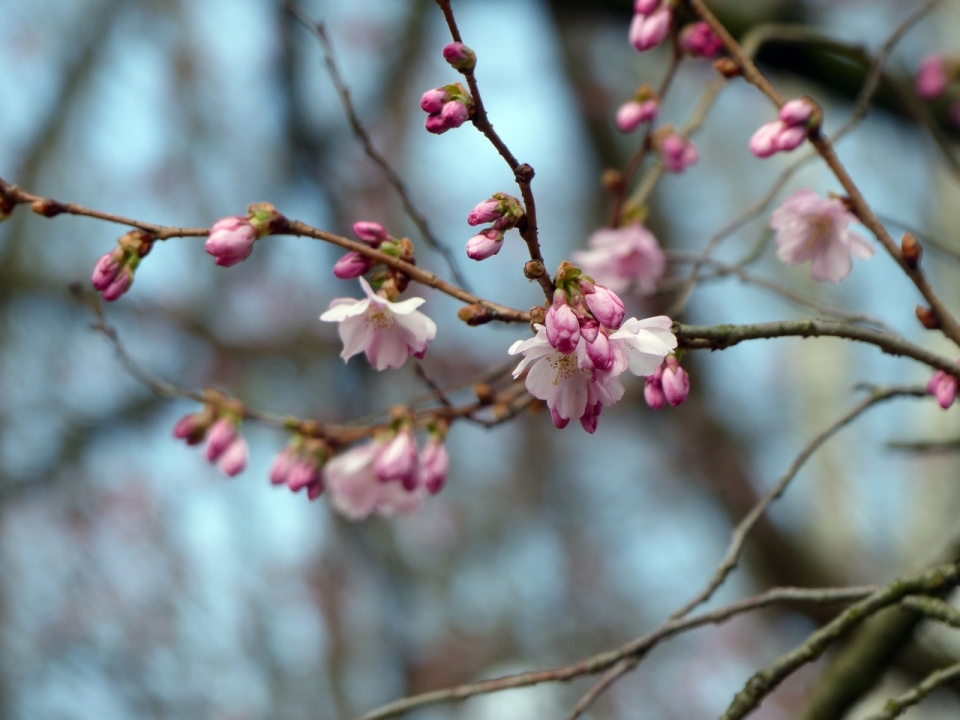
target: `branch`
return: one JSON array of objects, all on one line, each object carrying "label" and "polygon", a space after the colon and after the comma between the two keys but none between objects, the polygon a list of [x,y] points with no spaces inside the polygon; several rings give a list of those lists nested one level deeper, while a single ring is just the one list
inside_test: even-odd
[{"label": "branch", "polygon": [[866,718],[866,720],[892,720],[902,714],[910,707],[920,702],[936,689],[941,686],[960,678],[960,662],[945,668],[934,672],[929,675],[920,683],[905,693],[887,701],[883,710]]},{"label": "branch", "polygon": [[443,702],[458,701],[477,695],[513,688],[526,687],[547,682],[567,681],[581,676],[599,673],[611,668],[624,658],[645,653],[664,640],[694,628],[724,622],[734,616],[779,603],[840,603],[858,600],[875,592],[876,587],[865,587],[813,589],[801,588],[777,588],[756,596],[687,619],[667,621],[653,631],[614,650],[599,654],[573,664],[546,670],[521,673],[416,695],[389,704],[363,715],[359,720],[380,720],[401,715],[414,709]]}]

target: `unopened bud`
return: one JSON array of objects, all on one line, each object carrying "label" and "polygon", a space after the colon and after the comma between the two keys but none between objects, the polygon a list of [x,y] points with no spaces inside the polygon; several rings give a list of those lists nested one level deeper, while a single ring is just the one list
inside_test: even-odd
[{"label": "unopened bud", "polygon": [[496,395],[495,391],[489,384],[483,383],[478,383],[473,388],[479,402],[484,405],[490,405],[495,401]]},{"label": "unopened bud", "polygon": [[408,262],[412,262],[414,258],[414,246],[411,240],[407,238],[403,238],[398,241],[398,243],[400,250],[400,258]]},{"label": "unopened bud", "polygon": [[514,170],[515,178],[518,183],[524,183],[529,184],[535,176],[535,172],[533,167],[526,163],[522,163]]},{"label": "unopened bud", "polygon": [[65,206],[61,203],[52,199],[40,199],[31,203],[31,210],[37,214],[46,217],[54,217],[62,213],[66,210]]},{"label": "unopened bud", "polygon": [[532,280],[541,277],[546,271],[542,262],[538,260],[530,260],[524,264],[524,273],[525,277]]},{"label": "unopened bud", "polygon": [[474,51],[460,42],[456,42],[448,44],[444,47],[442,53],[445,60],[454,68],[462,72],[469,72],[473,70],[476,64],[476,55]]},{"label": "unopened bud", "polygon": [[742,75],[742,68],[733,58],[725,57],[716,59],[713,64],[716,71],[724,77],[730,79]]},{"label": "unopened bud", "polygon": [[477,326],[491,322],[494,318],[489,310],[479,303],[474,303],[460,308],[457,313],[459,319],[471,326]]},{"label": "unopened bud", "polygon": [[904,261],[910,269],[916,269],[919,265],[922,255],[922,246],[913,234],[909,233],[905,233],[902,238],[901,247]]},{"label": "unopened bud", "polygon": [[544,324],[546,315],[546,309],[541,306],[536,306],[530,309],[530,314],[531,324]]},{"label": "unopened bud", "polygon": [[616,194],[622,193],[624,189],[624,179],[622,173],[615,169],[609,168],[604,170],[601,176],[601,184],[604,190],[609,193]]},{"label": "unopened bud", "polygon": [[926,328],[932,330],[939,329],[941,324],[935,313],[929,308],[924,306],[918,305],[915,309],[916,316],[922,325]]}]

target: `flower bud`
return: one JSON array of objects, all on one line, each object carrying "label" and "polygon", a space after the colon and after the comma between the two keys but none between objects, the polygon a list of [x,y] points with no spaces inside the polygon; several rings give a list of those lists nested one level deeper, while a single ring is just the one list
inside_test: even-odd
[{"label": "flower bud", "polygon": [[494,319],[489,309],[479,303],[474,303],[460,308],[457,312],[458,318],[470,326],[479,326],[490,322]]},{"label": "flower bud", "polygon": [[652,14],[660,4],[661,0],[635,0],[634,7],[634,14],[646,15]]},{"label": "flower bud", "polygon": [[445,60],[454,68],[462,72],[469,72],[473,70],[476,64],[476,55],[474,51],[462,43],[458,42],[453,42],[444,47],[442,53]]},{"label": "flower bud", "polygon": [[460,127],[469,117],[469,109],[466,104],[457,100],[446,103],[440,113],[441,116],[448,129]]},{"label": "flower bud", "polygon": [[593,291],[584,293],[584,299],[589,310],[602,326],[615,330],[619,328],[625,316],[625,309],[623,301],[612,291],[601,285],[593,285]]},{"label": "flower bud", "polygon": [[604,371],[608,371],[613,368],[615,361],[615,356],[605,333],[599,332],[593,342],[586,343],[586,351],[589,358],[597,369]]},{"label": "flower bud", "polygon": [[901,247],[903,258],[908,267],[915,270],[919,265],[922,255],[922,246],[913,234],[909,233],[905,233],[902,238]]},{"label": "flower bud", "polygon": [[425,121],[425,127],[428,132],[435,134],[442,134],[450,129],[440,112],[439,112],[428,115]]},{"label": "flower bud", "polygon": [[469,258],[479,261],[486,259],[498,253],[502,247],[503,243],[503,232],[494,228],[488,228],[474,236],[466,243],[466,253]]},{"label": "flower bud", "polygon": [[51,218],[63,213],[67,209],[61,202],[48,198],[39,199],[31,203],[31,210],[35,213],[44,217]]},{"label": "flower bud", "polygon": [[948,409],[953,403],[956,398],[958,385],[957,380],[953,375],[950,375],[939,369],[931,378],[927,385],[928,392],[936,397],[938,402],[942,409]]},{"label": "flower bud", "polygon": [[293,467],[298,461],[299,455],[293,447],[289,446],[278,454],[271,465],[269,472],[269,478],[272,485],[280,485],[286,483],[289,475]]},{"label": "flower bud", "polygon": [[575,351],[580,338],[580,324],[575,312],[566,304],[559,304],[555,302],[547,311],[545,321],[546,333],[549,343],[560,353],[566,355]]},{"label": "flower bud", "polygon": [[488,223],[501,218],[503,214],[501,210],[501,202],[493,197],[478,204],[469,214],[467,220],[468,224],[472,226]]},{"label": "flower bud", "polygon": [[589,318],[581,322],[580,327],[580,331],[581,335],[587,343],[592,343],[596,341],[599,333],[599,324],[595,319]]},{"label": "flower bud", "polygon": [[680,34],[679,41],[681,48],[691,56],[696,57],[708,58],[717,54],[723,47],[722,42],[706,22],[701,21],[685,26]]},{"label": "flower bud", "polygon": [[598,426],[599,417],[603,407],[599,401],[595,403],[587,405],[584,413],[580,419],[581,425],[586,432],[590,434],[594,434]]},{"label": "flower bud", "polygon": [[426,91],[423,95],[420,103],[422,110],[430,114],[439,113],[444,105],[449,99],[449,94],[445,88],[436,88]]},{"label": "flower bud", "polygon": [[225,267],[233,266],[249,257],[252,252],[254,243],[257,239],[257,231],[250,222],[249,218],[242,216],[234,216],[218,220],[212,227],[205,245],[205,251],[213,256],[217,265]]},{"label": "flower bud", "polygon": [[675,357],[670,356],[666,359],[661,378],[661,385],[665,399],[670,405],[675,407],[684,402],[688,395],[690,387],[688,374],[679,364]]},{"label": "flower bud", "polygon": [[375,264],[374,260],[356,251],[350,251],[339,259],[333,268],[333,274],[340,279],[346,280],[358,278],[370,270]]},{"label": "flower bud", "polygon": [[932,330],[938,329],[941,327],[941,323],[935,313],[930,308],[919,305],[915,309],[915,313],[918,319],[925,328]]},{"label": "flower bud", "polygon": [[671,133],[662,139],[660,146],[661,159],[666,170],[673,172],[682,172],[688,167],[696,163],[699,158],[697,150],[693,144],[681,136]]},{"label": "flower bud", "polygon": [[206,456],[208,460],[212,462],[220,458],[237,437],[237,424],[230,419],[222,417],[212,424],[207,434]]},{"label": "flower bud", "polygon": [[436,494],[443,488],[446,482],[449,468],[449,454],[442,440],[438,437],[432,436],[424,447],[421,460],[420,482],[430,494]]},{"label": "flower bud", "polygon": [[380,449],[374,462],[374,470],[379,482],[386,482],[399,481],[406,490],[410,491],[416,488],[418,477],[418,454],[412,431],[408,428],[403,428],[389,441]]},{"label": "flower bud", "polygon": [[945,63],[942,55],[934,53],[926,56],[922,59],[915,80],[915,88],[918,95],[923,98],[929,100],[935,99],[947,89],[949,82]]},{"label": "flower bud", "polygon": [[134,274],[133,268],[129,264],[121,267],[115,277],[108,286],[103,289],[102,296],[105,301],[111,302],[115,301],[128,291],[133,282]]},{"label": "flower bud", "polygon": [[222,471],[229,477],[233,477],[239,474],[246,468],[248,460],[249,450],[246,440],[238,436],[226,449],[220,457],[219,466]]},{"label": "flower bud", "polygon": [[546,271],[543,262],[536,260],[530,260],[525,263],[523,271],[525,277],[531,280],[536,279],[544,275]]},{"label": "flower bud", "polygon": [[355,236],[362,241],[374,247],[378,247],[382,243],[390,240],[392,236],[378,223],[370,221],[359,221],[353,224],[352,230]]},{"label": "flower bud", "polygon": [[496,399],[496,393],[492,386],[486,383],[477,383],[473,389],[478,401],[483,405],[489,405],[494,403]]},{"label": "flower bud", "polygon": [[648,50],[661,44],[669,32],[672,16],[671,10],[667,7],[661,7],[649,15],[635,14],[631,23],[629,34],[629,40],[638,51]]},{"label": "flower bud", "polygon": [[550,407],[551,419],[553,423],[557,429],[563,429],[570,423],[570,419],[561,417],[556,409]]},{"label": "flower bud", "polygon": [[779,113],[779,119],[789,126],[800,125],[806,125],[813,114],[815,108],[808,100],[802,98],[792,100],[784,104]]},{"label": "flower bud", "polygon": [[121,261],[123,257],[123,252],[118,248],[98,258],[91,279],[92,284],[95,290],[102,291],[106,289],[116,278],[119,272]]},{"label": "flower bud", "polygon": [[749,145],[750,152],[758,158],[766,158],[771,156],[778,151],[778,141],[780,133],[784,128],[783,122],[775,121],[761,126],[752,136]]},{"label": "flower bud", "polygon": [[319,481],[320,475],[316,460],[315,458],[307,457],[295,461],[291,466],[287,474],[285,481],[289,489],[293,492],[298,492],[304,488],[307,488]]},{"label": "flower bud", "polygon": [[188,414],[180,419],[174,427],[173,433],[176,438],[185,440],[188,445],[196,445],[203,441],[211,422],[210,413],[206,411]]},{"label": "flower bud", "polygon": [[794,150],[804,143],[807,136],[807,129],[803,126],[790,126],[782,129],[775,138],[776,150],[786,152]]},{"label": "flower bud", "polygon": [[644,398],[648,406],[654,410],[660,410],[666,403],[666,397],[662,385],[661,380],[663,372],[663,365],[657,368],[654,374],[645,378]]},{"label": "flower bud", "polygon": [[636,129],[641,123],[655,119],[659,111],[659,105],[656,100],[650,99],[640,102],[635,100],[629,101],[620,106],[616,114],[615,121],[619,131],[625,133],[629,133]]}]

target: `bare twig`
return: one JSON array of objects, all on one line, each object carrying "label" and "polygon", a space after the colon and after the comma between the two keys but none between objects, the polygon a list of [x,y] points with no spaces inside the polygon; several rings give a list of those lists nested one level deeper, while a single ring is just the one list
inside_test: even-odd
[{"label": "bare twig", "polygon": [[416,208],[402,179],[382,153],[377,149],[356,112],[351,99],[349,90],[339,70],[333,45],[326,30],[325,23],[312,20],[306,12],[291,0],[286,0],[285,6],[304,28],[316,35],[324,55],[325,65],[339,97],[352,130],[363,146],[366,154],[374,163],[380,167],[387,181],[397,194],[406,213],[429,246],[442,255],[458,285],[469,292],[469,283],[460,271],[456,261],[449,248],[440,242],[430,228],[426,217]]},{"label": "bare twig", "polygon": [[891,720],[903,714],[906,710],[920,702],[937,688],[960,678],[960,662],[945,668],[934,672],[929,675],[919,684],[905,693],[887,701],[882,711],[869,716],[866,720]]}]

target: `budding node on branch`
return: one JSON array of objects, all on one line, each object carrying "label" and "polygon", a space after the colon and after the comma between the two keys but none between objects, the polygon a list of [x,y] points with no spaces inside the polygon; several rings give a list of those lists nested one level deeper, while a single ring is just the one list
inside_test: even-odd
[{"label": "budding node on branch", "polygon": [[518,166],[515,170],[515,178],[518,183],[523,183],[527,184],[531,182],[535,175],[535,171],[529,164],[523,163]]},{"label": "budding node on branch", "polygon": [[52,199],[40,199],[31,203],[31,210],[37,214],[48,218],[56,216],[65,212],[66,208],[62,203]]},{"label": "budding node on branch", "polygon": [[546,309],[541,306],[536,306],[530,309],[530,318],[531,326],[534,324],[544,324],[546,316]]},{"label": "budding node on branch", "polygon": [[922,246],[913,234],[909,233],[905,233],[902,238],[901,247],[904,261],[910,269],[915,269],[919,266],[922,255]]},{"label": "budding node on branch", "polygon": [[916,316],[922,325],[926,328],[931,330],[935,330],[941,328],[941,324],[935,313],[929,308],[918,304],[915,309]]},{"label": "budding node on branch", "polygon": [[530,260],[524,264],[524,273],[525,277],[531,280],[539,278],[546,272],[543,263],[538,260]]},{"label": "budding node on branch", "polygon": [[713,64],[716,71],[724,77],[730,79],[741,76],[743,72],[741,66],[732,58],[724,57],[716,59]]},{"label": "budding node on branch", "polygon": [[614,194],[622,194],[625,188],[624,178],[621,172],[613,168],[609,168],[604,170],[601,176],[601,183],[604,190],[609,193]]},{"label": "budding node on branch", "polygon": [[496,400],[496,394],[493,388],[489,384],[483,383],[477,383],[473,388],[479,402],[484,405],[490,405]]},{"label": "budding node on branch", "polygon": [[479,303],[474,303],[460,308],[457,313],[459,319],[471,326],[479,326],[491,322],[494,318],[492,313],[485,307]]}]

